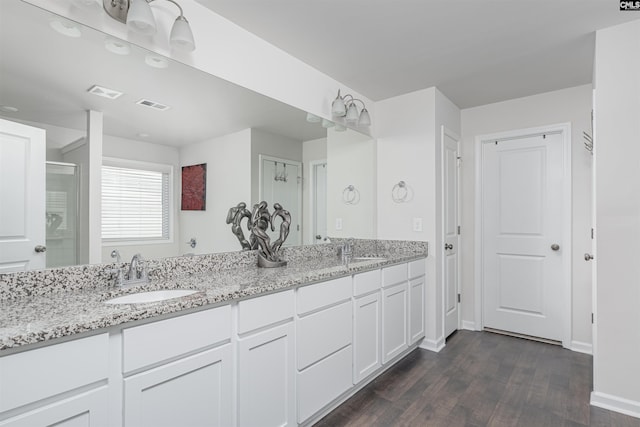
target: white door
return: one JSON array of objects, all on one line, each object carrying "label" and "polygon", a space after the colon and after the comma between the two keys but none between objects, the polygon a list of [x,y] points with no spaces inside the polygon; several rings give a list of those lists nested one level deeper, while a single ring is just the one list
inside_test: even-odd
[{"label": "white door", "polygon": [[458,284],[459,252],[459,209],[458,175],[459,167],[459,138],[442,127],[442,202],[443,210],[442,237],[443,243],[442,254],[443,266],[442,271],[445,324],[445,337],[450,335],[459,328],[459,288]]},{"label": "white door", "polygon": [[563,263],[569,261],[565,255],[569,253],[568,242],[563,240],[564,205],[563,201],[564,181],[563,136],[560,132],[546,135],[539,134],[495,141],[482,141],[482,256],[483,306],[483,326],[491,328],[559,341],[563,339],[563,311],[566,307],[565,303]]},{"label": "white door", "polygon": [[[302,227],[301,205],[302,201],[301,172],[301,163],[288,160],[260,156],[261,169],[260,184],[260,201],[264,200],[268,203],[270,212],[273,212],[273,204],[278,203],[291,214],[291,222],[289,230],[289,234],[283,246],[288,246],[301,245]],[[279,236],[280,223],[278,219],[275,225],[275,232],[271,233],[271,242],[274,242]]]},{"label": "white door", "polygon": [[313,200],[313,243],[315,244],[324,242],[327,236],[327,165],[326,160],[322,162],[313,164],[312,178],[313,180],[312,196]]},{"label": "white door", "polygon": [[5,273],[45,268],[45,173],[46,139],[44,130],[0,119],[0,192],[1,196],[0,201],[0,273]]}]

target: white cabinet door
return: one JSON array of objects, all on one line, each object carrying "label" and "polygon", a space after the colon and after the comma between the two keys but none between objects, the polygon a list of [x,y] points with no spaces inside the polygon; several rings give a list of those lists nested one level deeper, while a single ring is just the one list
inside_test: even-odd
[{"label": "white cabinet door", "polygon": [[238,425],[243,426],[254,426],[263,427],[296,425],[295,406],[295,355],[294,336],[295,330],[293,321],[277,326],[238,340]]},{"label": "white cabinet door", "polygon": [[383,325],[382,330],[383,363],[386,363],[401,353],[408,347],[407,318],[408,311],[407,302],[407,283],[406,281],[382,290],[383,303],[382,304],[382,321]]},{"label": "white cabinet door", "polygon": [[409,346],[415,343],[425,336],[425,314],[424,310],[425,300],[425,276],[423,276],[409,280]]},{"label": "white cabinet door", "polygon": [[107,427],[107,414],[108,400],[107,385],[102,387],[67,398],[15,417],[0,421],[0,427],[33,427],[37,426],[74,427]]},{"label": "white cabinet door", "polygon": [[231,344],[202,352],[124,379],[124,427],[188,427],[228,426],[232,424],[232,400],[233,378]]},{"label": "white cabinet door", "polygon": [[381,311],[381,296],[379,291],[372,294],[354,299],[354,363],[353,381],[355,385],[382,366],[381,365]]}]

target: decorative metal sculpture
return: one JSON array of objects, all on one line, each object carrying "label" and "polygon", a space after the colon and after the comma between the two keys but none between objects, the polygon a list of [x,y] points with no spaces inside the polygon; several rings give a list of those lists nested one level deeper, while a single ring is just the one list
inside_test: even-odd
[{"label": "decorative metal sculpture", "polygon": [[[227,224],[232,224],[232,231],[239,241],[242,246],[243,250],[258,249],[258,267],[278,267],[286,265],[288,263],[281,259],[280,252],[282,246],[288,236],[291,222],[291,214],[278,203],[274,203],[273,208],[273,215],[269,211],[266,200],[254,205],[251,213],[246,207],[246,203],[242,202],[236,206],[229,209],[226,221]],[[281,220],[279,236],[272,244],[267,230],[275,231],[275,223],[278,216]],[[241,226],[242,218],[248,218],[247,226],[251,234],[248,241],[245,237]]]}]

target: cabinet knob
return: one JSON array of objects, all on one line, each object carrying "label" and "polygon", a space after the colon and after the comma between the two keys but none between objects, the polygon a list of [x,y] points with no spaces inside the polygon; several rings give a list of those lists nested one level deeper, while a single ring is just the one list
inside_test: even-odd
[{"label": "cabinet knob", "polygon": [[558,251],[560,248],[561,247],[557,244],[555,243],[551,245],[551,249],[554,251]]},{"label": "cabinet knob", "polygon": [[453,244],[451,244],[445,243],[445,250],[452,250],[453,248]]},{"label": "cabinet knob", "polygon": [[590,253],[585,253],[584,257],[585,261],[589,261],[594,259],[593,255],[589,254]]}]

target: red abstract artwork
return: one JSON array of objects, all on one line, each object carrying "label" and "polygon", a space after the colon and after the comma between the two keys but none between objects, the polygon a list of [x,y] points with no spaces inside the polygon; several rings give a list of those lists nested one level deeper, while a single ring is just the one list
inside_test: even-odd
[{"label": "red abstract artwork", "polygon": [[181,210],[206,210],[206,172],[207,164],[201,164],[182,167],[182,187]]}]

